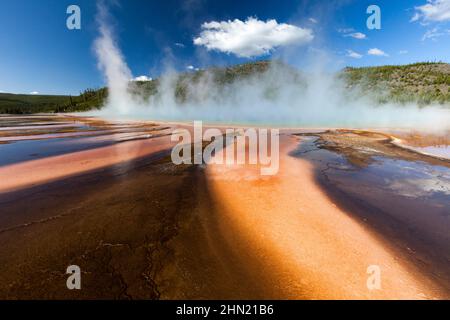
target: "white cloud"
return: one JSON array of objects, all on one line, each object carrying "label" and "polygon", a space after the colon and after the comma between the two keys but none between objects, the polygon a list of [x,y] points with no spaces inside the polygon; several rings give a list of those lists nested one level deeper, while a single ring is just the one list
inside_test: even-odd
[{"label": "white cloud", "polygon": [[40,93],[36,91],[33,91],[28,94],[34,95],[38,95]]},{"label": "white cloud", "polygon": [[411,17],[410,22],[414,22],[419,20],[421,16],[420,14],[416,12],[412,18]]},{"label": "white cloud", "polygon": [[336,30],[338,31],[336,32],[343,33],[349,33],[355,31],[353,28],[340,28]]},{"label": "white cloud", "polygon": [[318,19],[317,21],[316,19],[311,17],[312,18],[307,19],[312,23],[317,24],[318,23]]},{"label": "white cloud", "polygon": [[343,36],[347,37],[351,37],[357,39],[366,39],[366,35],[363,33],[359,32],[355,32],[355,33],[346,34]]},{"label": "white cloud", "polygon": [[408,51],[406,50],[401,50],[397,53],[401,55],[408,54]]},{"label": "white cloud", "polygon": [[191,65],[190,65],[186,67],[186,69],[194,71],[199,71],[199,68],[195,67]]},{"label": "white cloud", "polygon": [[421,40],[424,41],[428,39],[436,41],[437,38],[450,34],[449,30],[441,31],[441,29],[437,27],[435,27],[435,28],[427,30],[425,34],[423,35]]},{"label": "white cloud", "polygon": [[420,20],[424,21],[439,22],[443,22],[450,21],[450,0],[427,0],[427,3],[423,5],[414,7],[416,11],[411,20],[412,22]]},{"label": "white cloud", "polygon": [[137,77],[136,77],[131,80],[133,81],[152,81],[152,78],[144,75],[142,75]]},{"label": "white cloud", "polygon": [[426,31],[424,35],[422,37],[422,41],[424,41],[428,39],[434,39],[442,35],[442,33],[439,33],[437,28],[433,28]]},{"label": "white cloud", "polygon": [[364,56],[352,50],[347,50],[347,52],[346,56],[349,57],[357,59],[359,59],[363,57]]},{"label": "white cloud", "polygon": [[184,48],[186,46],[182,43],[180,43],[176,42],[174,45],[181,48]]},{"label": "white cloud", "polygon": [[194,39],[194,44],[200,46],[204,46],[209,50],[214,50],[247,58],[269,54],[275,47],[297,44],[303,44],[309,42],[314,38],[312,30],[283,23],[279,24],[275,19],[264,21],[259,20],[250,16],[245,22],[238,19],[218,22],[214,21],[202,24],[200,36]]},{"label": "white cloud", "polygon": [[373,49],[369,49],[368,52],[369,55],[380,56],[386,56],[387,58],[388,54],[387,54],[383,51],[377,48],[371,48]]}]

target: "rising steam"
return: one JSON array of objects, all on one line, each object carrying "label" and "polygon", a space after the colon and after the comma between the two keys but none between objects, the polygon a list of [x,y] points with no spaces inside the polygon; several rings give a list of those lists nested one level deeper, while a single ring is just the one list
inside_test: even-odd
[{"label": "rising steam", "polygon": [[450,130],[450,109],[437,105],[422,108],[414,104],[406,105],[389,104],[380,106],[368,97],[349,93],[343,82],[334,75],[318,70],[299,78],[299,74],[287,71],[286,66],[279,63],[273,63],[265,72],[226,84],[217,85],[213,80],[213,74],[207,71],[202,72],[197,81],[186,81],[187,95],[185,101],[181,102],[176,98],[178,75],[168,72],[159,78],[157,94],[144,99],[130,92],[130,81],[133,77],[113,36],[113,32],[109,25],[109,15],[104,6],[100,5],[98,19],[100,36],[95,42],[95,51],[109,90],[109,96],[105,107],[100,111],[100,115],[108,117],[135,118],[154,120],[181,121],[200,120],[212,122],[243,124],[263,124],[280,126],[363,127],[385,127]]},{"label": "rising steam", "polygon": [[106,7],[102,2],[98,2],[98,11],[97,22],[99,26],[99,31],[100,35],[96,40],[94,44],[95,51],[98,58],[99,66],[105,77],[109,90],[109,95],[107,104],[109,112],[117,112],[120,114],[125,114],[129,111],[131,98],[132,98],[128,90],[129,82],[132,78],[132,74],[125,61],[123,56],[112,35],[112,30],[107,23],[110,19],[109,13]]}]

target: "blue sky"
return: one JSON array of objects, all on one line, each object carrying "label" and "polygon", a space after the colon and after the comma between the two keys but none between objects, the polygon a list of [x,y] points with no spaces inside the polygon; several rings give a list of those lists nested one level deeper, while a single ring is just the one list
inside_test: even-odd
[{"label": "blue sky", "polygon": [[[439,60],[450,62],[450,0],[385,0],[269,1],[230,0],[226,1],[193,0],[183,1],[170,0],[158,1],[120,0],[106,2],[112,17],[111,22],[115,37],[126,61],[134,76],[156,77],[169,66],[180,71],[186,71],[188,66],[202,68],[212,65],[224,65],[247,62],[259,59],[276,58],[306,69],[318,56],[325,57],[324,68],[332,70],[348,66],[363,66],[406,63]],[[0,5],[0,91],[20,93],[76,94],[88,87],[100,87],[104,85],[104,78],[98,69],[93,44],[98,35],[96,2],[92,0],[14,0],[3,0]],[[67,30],[66,25],[66,9],[71,3],[81,7],[81,30]],[[381,30],[368,30],[366,8],[372,4],[378,5],[381,10]],[[229,43],[217,40],[217,31],[237,43],[229,50]],[[206,29],[204,22],[224,22],[219,29]],[[274,32],[272,38],[260,37],[266,30]],[[259,37],[253,38],[252,28],[259,28]],[[267,22],[274,19],[271,25]]]}]

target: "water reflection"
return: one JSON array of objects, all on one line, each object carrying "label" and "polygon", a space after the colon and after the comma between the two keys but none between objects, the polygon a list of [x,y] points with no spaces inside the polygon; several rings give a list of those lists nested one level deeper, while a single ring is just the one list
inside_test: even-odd
[{"label": "water reflection", "polygon": [[109,123],[90,121],[74,121],[68,122],[65,117],[35,116],[0,117],[0,166],[52,156],[107,146],[132,140],[147,139],[164,134],[167,128],[151,124],[121,123]]},{"label": "water reflection", "polygon": [[[301,137],[301,142],[297,149],[292,152],[291,156],[302,158],[312,162],[316,169],[318,181],[333,194],[345,199],[346,202],[360,208],[367,218],[380,219],[379,224],[384,224],[394,230],[404,228],[410,237],[427,243],[427,250],[433,251],[437,250],[447,266],[450,267],[450,171],[448,167],[428,163],[424,161],[411,161],[377,153],[370,158],[364,165],[356,165],[347,159],[349,151],[345,149],[344,155],[340,154],[338,149],[332,151],[325,149],[321,146],[319,137],[315,136]],[[357,149],[351,152],[359,152]]]}]

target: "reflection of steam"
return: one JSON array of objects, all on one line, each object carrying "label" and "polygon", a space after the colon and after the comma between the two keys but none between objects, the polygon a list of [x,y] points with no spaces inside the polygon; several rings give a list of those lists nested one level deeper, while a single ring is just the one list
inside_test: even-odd
[{"label": "reflection of steam", "polygon": [[[446,130],[450,129],[450,109],[439,106],[429,106],[421,109],[416,104],[402,105],[391,104],[378,106],[370,98],[348,92],[342,82],[334,76],[322,71],[300,76],[282,64],[273,63],[267,71],[250,77],[219,85],[213,81],[214,75],[210,72],[206,71],[194,81],[189,77],[183,84],[186,88],[186,99],[182,102],[176,99],[176,93],[179,88],[178,76],[171,72],[167,73],[160,78],[157,94],[145,99],[138,99],[128,91],[129,80],[133,78],[107,24],[108,17],[106,9],[100,5],[99,13],[100,36],[96,41],[96,51],[101,69],[105,75],[110,92],[106,107],[101,111],[101,115],[110,117],[123,116],[156,120],[201,120],[209,122],[248,123],[270,124],[284,126],[363,127],[402,127],[420,129],[435,129]],[[323,65],[322,61],[318,61],[317,65]]]}]

